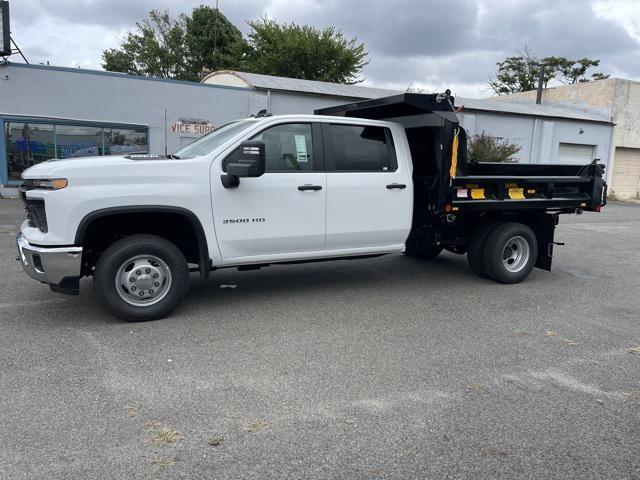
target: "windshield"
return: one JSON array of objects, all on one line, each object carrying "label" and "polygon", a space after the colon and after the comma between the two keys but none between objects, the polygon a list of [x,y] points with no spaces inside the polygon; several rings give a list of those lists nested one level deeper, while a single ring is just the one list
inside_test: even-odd
[{"label": "windshield", "polygon": [[244,119],[227,124],[202,137],[185,147],[184,147],[174,153],[173,158],[192,158],[205,155],[210,153],[228,140],[251,126],[255,124],[256,120],[252,119]]}]

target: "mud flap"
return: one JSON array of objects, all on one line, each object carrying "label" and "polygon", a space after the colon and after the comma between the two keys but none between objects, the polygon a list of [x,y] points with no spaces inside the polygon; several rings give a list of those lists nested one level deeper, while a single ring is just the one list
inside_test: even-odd
[{"label": "mud flap", "polygon": [[558,215],[550,214],[544,214],[536,218],[530,223],[530,227],[532,228],[536,235],[538,243],[538,255],[535,267],[545,270],[550,271],[551,269],[553,254],[553,249],[555,244],[554,240],[555,228],[558,223]]}]

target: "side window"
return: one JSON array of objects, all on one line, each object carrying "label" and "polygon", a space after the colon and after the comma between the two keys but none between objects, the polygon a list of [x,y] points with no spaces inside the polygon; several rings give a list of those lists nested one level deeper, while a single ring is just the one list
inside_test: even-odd
[{"label": "side window", "polygon": [[330,128],[333,153],[335,167],[335,171],[370,171],[375,172],[392,171],[396,169],[395,158],[391,141],[391,135],[387,128],[375,126],[364,126],[331,124]]},{"label": "side window", "polygon": [[261,141],[265,143],[266,165],[266,172],[313,171],[313,156],[312,133],[311,124],[284,124],[268,128],[252,138],[253,141]]}]

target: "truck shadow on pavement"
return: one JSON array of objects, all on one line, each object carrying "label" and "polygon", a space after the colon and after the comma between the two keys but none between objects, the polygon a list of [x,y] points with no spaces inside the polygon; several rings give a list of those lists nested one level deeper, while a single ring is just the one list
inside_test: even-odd
[{"label": "truck shadow on pavement", "polygon": [[296,265],[275,265],[258,270],[240,272],[235,269],[223,269],[213,272],[209,281],[201,281],[197,275],[192,276],[189,294],[177,312],[182,313],[187,305],[189,310],[233,305],[237,303],[258,302],[265,298],[279,297],[312,302],[322,297],[327,298],[338,295],[342,297],[352,295],[375,297],[382,297],[389,294],[391,284],[394,289],[419,290],[451,288],[450,281],[459,286],[464,285],[494,283],[476,276],[470,269],[464,255],[443,254],[438,258],[426,261],[409,258],[402,255],[390,255],[374,259],[358,260],[342,260]]},{"label": "truck shadow on pavement", "polygon": [[[327,261],[323,262],[293,265],[275,265],[256,270],[238,271],[234,268],[213,271],[209,280],[203,282],[197,274],[192,274],[189,293],[173,314],[164,320],[182,318],[191,321],[193,317],[210,317],[220,311],[244,309],[256,313],[262,312],[262,307],[276,303],[282,306],[289,303],[294,307],[343,301],[357,303],[376,301],[398,293],[416,298],[441,298],[455,291],[480,288],[495,285],[493,281],[477,277],[469,268],[465,255],[443,253],[438,258],[424,261],[393,254],[372,259]],[[85,279],[81,282],[81,293],[79,297],[52,295],[48,305],[33,307],[58,323],[61,319],[55,313],[58,309],[65,310],[64,320],[66,324],[127,324],[104,310],[98,302],[89,280]]]}]

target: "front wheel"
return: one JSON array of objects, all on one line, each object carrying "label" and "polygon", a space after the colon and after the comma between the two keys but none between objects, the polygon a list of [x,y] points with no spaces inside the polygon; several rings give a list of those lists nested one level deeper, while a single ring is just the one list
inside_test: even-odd
[{"label": "front wheel", "polygon": [[538,253],[538,246],[535,234],[528,226],[519,223],[509,222],[495,227],[488,236],[485,242],[482,253],[482,261],[484,272],[498,282],[508,284],[519,283],[528,276],[535,265]]},{"label": "front wheel", "polygon": [[100,300],[111,313],[127,321],[142,321],[162,318],[171,313],[187,293],[189,282],[189,271],[187,262],[181,251],[173,244],[162,237],[151,235],[133,235],[119,240],[106,249],[97,262],[94,275],[94,285]]}]

